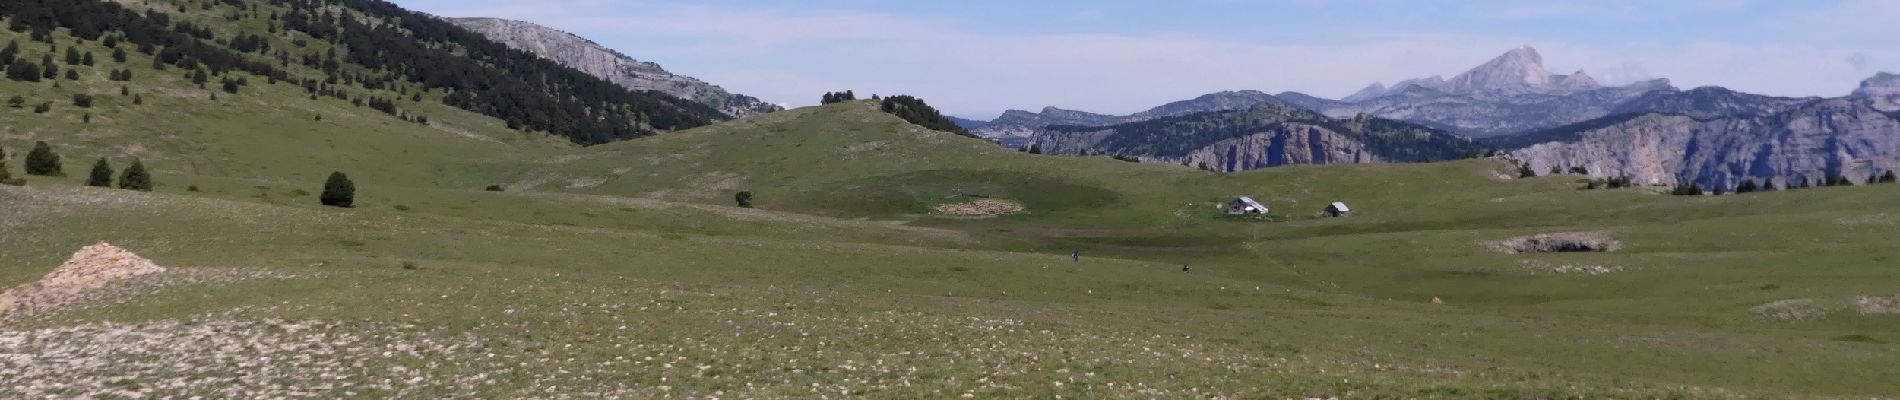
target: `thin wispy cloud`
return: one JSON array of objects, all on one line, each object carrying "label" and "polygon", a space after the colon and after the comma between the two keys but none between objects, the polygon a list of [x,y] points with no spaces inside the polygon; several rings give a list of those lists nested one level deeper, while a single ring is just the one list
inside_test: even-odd
[{"label": "thin wispy cloud", "polygon": [[1577,16],[1587,14],[1595,10],[1590,7],[1572,3],[1539,3],[1494,10],[1485,15],[1490,18],[1504,20],[1527,20]]}]

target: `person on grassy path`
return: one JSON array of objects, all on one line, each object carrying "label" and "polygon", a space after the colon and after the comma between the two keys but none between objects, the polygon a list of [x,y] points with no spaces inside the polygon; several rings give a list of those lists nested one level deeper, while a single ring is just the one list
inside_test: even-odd
[{"label": "person on grassy path", "polygon": [[1079,262],[1079,250],[1072,252],[1072,260],[1075,262]]}]

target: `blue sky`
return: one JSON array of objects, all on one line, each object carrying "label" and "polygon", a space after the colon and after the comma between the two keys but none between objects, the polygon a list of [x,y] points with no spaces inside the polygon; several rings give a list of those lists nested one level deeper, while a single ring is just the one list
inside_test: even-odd
[{"label": "blue sky", "polygon": [[1900,71],[1900,11],[1900,0],[1770,1],[1766,0],[1584,1],[1401,0],[953,1],[832,0],[805,1],[539,0],[395,0],[406,7],[446,16],[488,16],[530,21],[579,34],[634,57],[774,103],[810,105],[826,90],[854,89],[859,93],[914,94],[957,116],[987,119],[1006,109],[1034,109],[1050,106],[1107,113],[1130,113],[1169,101],[1221,90],[1299,91],[1336,99],[1371,83],[1460,72],[1522,44],[1537,47],[1554,74],[1585,70],[1607,84],[1666,77],[1681,87],[1718,85],[1757,93],[1794,96],[1839,96],[1878,71]]}]

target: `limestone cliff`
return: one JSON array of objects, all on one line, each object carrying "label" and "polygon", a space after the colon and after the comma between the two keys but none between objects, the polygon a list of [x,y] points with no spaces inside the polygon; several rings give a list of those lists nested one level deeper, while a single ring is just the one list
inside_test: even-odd
[{"label": "limestone cliff", "polygon": [[1590,126],[1551,141],[1514,150],[1511,155],[1528,163],[1534,171],[1582,167],[1595,177],[1627,176],[1640,184],[1670,184],[1692,180],[1706,187],[1733,187],[1745,179],[1761,180],[1771,178],[1782,186],[1805,178],[1814,183],[1831,176],[1845,176],[1857,183],[1872,175],[1900,168],[1900,124],[1895,115],[1875,108],[1869,100],[1851,97],[1813,101],[1777,114],[1700,119],[1685,115],[1648,114],[1625,117]]},{"label": "limestone cliff", "polygon": [[512,48],[523,50],[633,90],[651,90],[707,105],[732,117],[739,118],[781,110],[781,107],[747,96],[731,93],[720,87],[692,77],[674,74],[651,62],[640,61],[573,34],[526,22],[492,18],[455,18],[450,21]]}]

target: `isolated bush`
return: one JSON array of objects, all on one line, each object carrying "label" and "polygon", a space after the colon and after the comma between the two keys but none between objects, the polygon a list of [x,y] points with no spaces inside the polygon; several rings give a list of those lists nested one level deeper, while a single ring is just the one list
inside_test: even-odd
[{"label": "isolated bush", "polygon": [[752,202],[753,198],[753,194],[748,191],[742,191],[735,194],[735,201],[738,207],[747,208],[752,208],[753,206]]},{"label": "isolated bush", "polygon": [[101,157],[94,165],[85,184],[86,186],[101,187],[107,187],[111,186],[113,171],[106,158]]},{"label": "isolated bush", "polygon": [[1569,169],[1569,173],[1579,175],[1590,175],[1587,169],[1581,166],[1574,166]]},{"label": "isolated bush", "polygon": [[1537,176],[1536,172],[1527,164],[1523,164],[1519,166],[1518,173],[1519,178],[1531,178]]},{"label": "isolated bush", "polygon": [[1879,180],[1880,183],[1896,183],[1897,177],[1894,171],[1890,170],[1883,174]]},{"label": "isolated bush", "polygon": [[505,190],[501,185],[489,185],[483,190],[491,192],[501,192]]},{"label": "isolated bush", "polygon": [[153,184],[150,176],[140,160],[135,158],[131,165],[124,171],[120,178],[119,185],[120,189],[143,191],[150,192],[153,188]]},{"label": "isolated bush", "polygon": [[326,181],[323,192],[320,196],[320,203],[325,206],[348,208],[353,207],[355,187],[352,181],[343,172],[333,172]]},{"label": "isolated bush", "polygon": [[40,66],[24,60],[25,59],[16,59],[8,67],[6,71],[7,78],[14,81],[33,82],[38,82],[42,79],[41,76]]},{"label": "isolated bush", "polygon": [[73,95],[73,105],[82,108],[90,108],[93,104],[93,97],[88,94],[81,93]]},{"label": "isolated bush", "polygon": [[1686,196],[1695,196],[1704,194],[1703,188],[1697,182],[1689,182],[1687,183],[1678,183],[1671,191],[1671,195]]},{"label": "isolated bush", "polygon": [[38,141],[26,157],[25,164],[25,172],[29,175],[54,176],[63,175],[60,158],[45,141]]},{"label": "isolated bush", "polygon": [[26,100],[24,97],[15,95],[8,99],[7,103],[8,107],[17,109],[24,108]]},{"label": "isolated bush", "polygon": [[0,182],[6,182],[12,178],[11,173],[8,169],[5,160],[0,160]]}]

